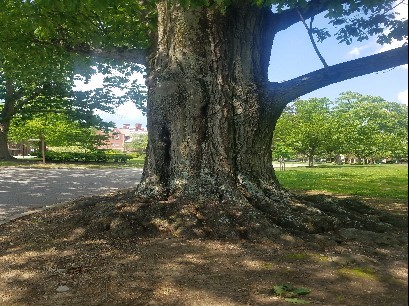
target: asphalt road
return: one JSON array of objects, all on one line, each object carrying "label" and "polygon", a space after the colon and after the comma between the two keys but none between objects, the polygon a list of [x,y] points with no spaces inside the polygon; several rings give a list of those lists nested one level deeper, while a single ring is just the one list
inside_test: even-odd
[{"label": "asphalt road", "polygon": [[55,204],[61,203],[84,196],[109,193],[121,189],[135,187],[138,183],[143,169],[130,168],[118,169],[37,169],[10,167],[0,168],[0,224],[17,217]]}]

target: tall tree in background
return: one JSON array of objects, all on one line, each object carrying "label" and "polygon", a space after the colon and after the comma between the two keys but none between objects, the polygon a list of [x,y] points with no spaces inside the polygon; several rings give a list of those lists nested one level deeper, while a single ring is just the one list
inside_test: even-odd
[{"label": "tall tree in background", "polygon": [[[345,155],[359,162],[380,160],[386,158],[407,158],[408,112],[407,106],[394,102],[387,102],[383,98],[365,95],[353,92],[344,92],[333,103],[327,99],[318,99],[314,98],[303,101],[299,100],[287,107],[278,121],[275,130],[273,148],[278,147],[279,152],[283,147],[299,155],[312,156],[311,152],[318,153],[320,157],[335,157],[335,159],[341,155]],[[310,157],[310,167],[312,162]]]},{"label": "tall tree in background", "polygon": [[30,141],[30,139],[44,139],[47,145],[54,147],[68,146],[80,148],[84,150],[93,150],[106,139],[103,135],[98,135],[95,129],[82,126],[80,122],[72,120],[72,118],[66,114],[60,113],[50,113],[45,115],[43,114],[28,120],[23,120],[18,118],[14,119],[10,127],[10,132],[9,136],[10,140],[16,143],[21,142],[26,143]]},{"label": "tall tree in background", "polygon": [[[72,55],[63,53],[60,57],[52,56],[51,62],[39,63],[33,63],[29,62],[18,68],[15,76],[9,73],[5,66],[0,67],[0,160],[12,159],[7,147],[9,127],[15,117],[20,121],[27,120],[51,113],[63,113],[69,115],[72,121],[77,121],[84,125],[95,127],[99,129],[105,129],[114,124],[105,122],[98,115],[97,110],[112,113],[116,107],[131,99],[140,109],[144,110],[145,91],[141,85],[131,78],[133,74],[140,71],[139,67],[131,64],[114,65],[104,64],[78,71],[74,67],[77,61]],[[74,80],[81,80],[85,84],[91,73],[102,70],[106,72],[103,81],[104,88],[96,88],[89,90],[74,90]],[[13,72],[16,66],[9,70]],[[66,67],[62,64],[66,60]],[[49,55],[39,54],[46,57]],[[23,74],[28,73],[26,78]],[[33,60],[34,56],[29,59]]]},{"label": "tall tree in background", "polygon": [[[287,193],[281,188],[274,175],[271,153],[272,136],[277,121],[286,105],[302,95],[334,83],[407,63],[407,45],[399,48],[352,61],[329,66],[316,48],[324,67],[308,74],[280,83],[269,82],[267,72],[275,35],[296,23],[310,20],[309,34],[315,47],[314,36],[321,40],[330,35],[326,30],[313,28],[313,18],[322,13],[337,30],[336,37],[340,42],[350,43],[353,39],[364,40],[375,35],[380,43],[405,40],[407,35],[407,21],[396,20],[393,11],[395,2],[382,0],[372,1],[329,1],[325,0],[297,1],[224,0],[216,1],[196,0],[120,1],[94,1],[64,0],[59,1],[37,0],[23,3],[27,6],[36,6],[52,17],[41,29],[53,29],[44,32],[45,40],[54,43],[56,37],[75,51],[85,53],[96,53],[108,47],[127,47],[133,61],[147,65],[147,113],[149,140],[144,172],[137,194],[146,201],[160,200],[187,206],[177,210],[191,215],[184,222],[203,223],[202,215],[209,216],[206,221],[221,236],[234,232],[270,234],[274,224],[304,231],[316,231],[333,223],[333,219],[314,212],[306,205],[291,205]],[[109,56],[108,52],[99,52],[101,56]],[[110,55],[125,55],[119,51]]]},{"label": "tall tree in background", "polygon": [[279,139],[273,138],[283,143],[287,143],[295,152],[304,155],[308,158],[308,164],[311,168],[314,164],[314,159],[317,155],[321,155],[326,151],[327,143],[333,142],[334,128],[335,127],[333,117],[331,113],[331,101],[327,98],[312,98],[307,100],[298,100],[285,112],[277,125],[276,129]]},{"label": "tall tree in background", "polygon": [[380,158],[393,157],[406,157],[408,132],[407,123],[407,106],[401,105],[395,102],[387,102],[383,98],[379,97],[370,96],[352,92],[347,92],[340,95],[336,102],[336,106],[334,111],[338,122],[338,131],[342,131],[339,135],[341,145],[339,149],[341,154],[347,154],[355,158],[361,163],[364,159],[373,161]]}]

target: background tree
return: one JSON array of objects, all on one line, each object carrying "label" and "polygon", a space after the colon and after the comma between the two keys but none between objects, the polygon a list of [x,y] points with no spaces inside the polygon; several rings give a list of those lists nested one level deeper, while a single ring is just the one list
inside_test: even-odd
[{"label": "background tree", "polygon": [[342,93],[333,103],[326,99],[310,99],[306,101],[299,100],[287,107],[277,123],[274,136],[274,147],[278,147],[279,151],[284,147],[299,155],[308,155],[308,151],[317,152],[320,157],[336,157],[342,155],[346,155],[352,158],[357,158],[359,162],[378,161],[385,158],[407,158],[407,137],[408,133],[407,123],[408,117],[407,106],[394,102],[388,102],[380,97],[375,97],[352,92]]},{"label": "background tree", "polygon": [[31,139],[44,139],[48,146],[56,147],[69,146],[78,147],[87,150],[93,150],[100,144],[103,139],[102,135],[97,135],[96,130],[87,126],[83,126],[77,121],[73,121],[68,115],[61,113],[50,113],[50,114],[38,116],[28,120],[14,119],[10,128],[10,140],[17,143],[20,142],[27,142]]},{"label": "background tree", "polygon": [[332,142],[333,134],[333,129],[331,111],[331,101],[326,98],[316,99],[318,98],[312,98],[305,101],[301,100],[295,101],[289,114],[281,119],[286,122],[279,125],[284,125],[291,126],[291,129],[287,128],[285,138],[290,141],[292,149],[300,154],[305,155],[308,159],[308,164],[311,168],[314,164],[314,159],[317,155],[321,155],[325,150],[328,142]]},{"label": "background tree", "polygon": [[[293,79],[279,83],[269,82],[267,72],[275,35],[296,23],[309,20],[322,13],[336,29],[335,37],[341,42],[350,43],[353,39],[364,40],[374,35],[379,43],[407,40],[407,20],[396,20],[393,12],[394,2],[382,0],[372,1],[260,1],[256,0],[186,1],[167,0],[149,1],[114,1],[109,6],[104,2],[69,0],[54,1],[38,0],[23,3],[52,17],[46,27],[56,31],[46,31],[45,40],[51,43],[55,37],[79,52],[92,52],[109,46],[133,48],[132,61],[147,64],[147,113],[149,141],[143,176],[138,188],[138,196],[145,201],[161,200],[171,201],[187,227],[193,231],[202,224],[213,229],[212,235],[222,236],[231,235],[274,235],[274,224],[302,231],[316,231],[334,226],[334,220],[323,213],[313,213],[307,205],[291,205],[289,194],[282,189],[273,174],[271,149],[273,132],[277,121],[286,105],[304,94],[334,83],[407,63],[407,45],[378,54],[331,66],[323,62],[323,68]],[[331,35],[327,30],[313,28],[320,40]],[[147,57],[143,58],[140,49],[145,49]],[[163,201],[149,207],[156,209]],[[56,24],[64,24],[62,32]],[[98,38],[97,33],[102,33],[103,40]]]},{"label": "background tree", "polygon": [[[114,57],[107,59],[96,48],[91,55],[88,42],[92,42],[95,47],[109,46],[113,47],[126,37],[128,44],[140,39],[140,35],[131,35],[130,28],[144,30],[147,23],[139,24],[142,18],[128,19],[129,13],[135,11],[139,4],[127,7],[131,1],[121,1],[121,7],[108,6],[102,3],[91,5],[92,1],[67,1],[63,2],[41,1],[27,1],[5,0],[2,4],[0,11],[0,159],[11,159],[7,148],[8,132],[13,117],[17,114],[21,118],[30,118],[51,109],[70,111],[77,121],[82,116],[81,122],[91,125],[102,124],[101,119],[95,114],[96,109],[112,113],[114,108],[130,99],[143,110],[143,89],[135,81],[132,85],[127,81],[133,73],[142,71],[143,67],[131,62],[119,61]],[[73,91],[74,80],[80,78],[86,82],[96,71],[105,73],[104,87],[88,91]],[[126,91],[118,96],[112,90],[126,86]],[[125,6],[130,10],[124,10]]]},{"label": "background tree", "polygon": [[293,134],[293,124],[292,120],[295,115],[295,110],[293,104],[287,106],[277,122],[274,132],[273,136],[272,151],[274,159],[278,159],[282,157],[287,158],[291,156],[290,152],[295,154],[299,153],[294,150],[294,139],[289,136]]},{"label": "background tree", "polygon": [[131,143],[126,144],[126,150],[132,151],[133,152],[137,152],[138,154],[142,154],[146,153],[146,150],[148,142],[148,134],[136,134],[132,135]]},{"label": "background tree", "polygon": [[358,162],[367,161],[369,160],[373,161],[377,158],[395,156],[402,154],[407,149],[407,107],[393,102],[388,102],[380,97],[375,97],[352,92],[347,92],[340,95],[336,102],[337,106],[335,110],[338,121],[338,130],[343,132],[338,135],[341,140],[340,150],[343,154],[347,154],[358,159]]}]

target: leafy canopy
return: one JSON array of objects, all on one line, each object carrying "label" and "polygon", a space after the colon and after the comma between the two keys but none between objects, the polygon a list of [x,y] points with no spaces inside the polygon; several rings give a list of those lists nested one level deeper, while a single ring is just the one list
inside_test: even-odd
[{"label": "leafy canopy", "polygon": [[[408,110],[407,106],[394,102],[389,102],[380,97],[376,97],[352,92],[344,92],[333,103],[327,99],[318,99],[298,100],[293,104],[288,106],[279,120],[274,135],[274,152],[276,158],[280,154],[286,153],[290,155],[295,153],[310,156],[335,156],[340,154],[370,159],[392,157],[396,158],[407,157],[408,121]],[[284,154],[283,157],[289,157]]]},{"label": "leafy canopy", "polygon": [[[28,120],[40,114],[45,114],[53,110],[59,112],[63,110],[76,120],[93,125],[101,125],[101,119],[94,114],[97,109],[108,112],[113,112],[114,108],[131,99],[140,109],[144,109],[145,89],[135,82],[130,83],[129,78],[133,73],[142,71],[141,67],[133,63],[120,63],[112,61],[99,62],[82,54],[91,47],[95,48],[147,46],[147,34],[152,24],[150,15],[146,14],[148,6],[136,1],[69,1],[61,0],[57,1],[35,0],[31,1],[3,0],[0,9],[0,122],[18,115],[19,120]],[[104,73],[104,87],[86,91],[75,91],[73,87],[76,79],[81,79],[87,82],[95,71]],[[122,95],[115,94],[114,89],[124,90]]]},{"label": "leafy canopy", "polygon": [[[302,13],[313,7],[319,8],[324,7],[326,8],[325,18],[327,18],[329,23],[337,30],[335,34],[336,39],[340,42],[351,44],[353,40],[363,41],[375,36],[380,44],[390,43],[394,39],[400,41],[407,39],[408,27],[408,21],[400,18],[398,14],[394,9],[401,1],[381,0],[361,0],[355,1],[333,0],[310,1],[304,0],[250,0],[246,1],[240,0],[179,0],[186,7],[196,7],[200,6],[217,7],[225,12],[228,7],[242,2],[249,3],[262,7],[272,7],[274,11],[279,14],[286,10],[293,9],[297,9]],[[320,42],[333,35],[326,29],[313,28],[314,33]]]},{"label": "leafy canopy", "polygon": [[[123,77],[106,78],[106,87],[92,92],[75,93],[71,91],[76,75],[80,74],[87,80],[94,71],[90,66],[96,66],[107,75],[113,71],[113,67],[119,67],[119,62],[113,61],[107,63],[91,61],[84,51],[118,48],[127,49],[150,47],[156,28],[156,5],[158,1],[144,0],[3,0],[0,9],[0,97],[0,109],[4,103],[6,97],[5,80],[12,80],[15,91],[20,99],[17,103],[16,111],[21,111],[25,102],[39,103],[39,95],[50,97],[66,97],[75,102],[73,107],[78,110],[83,109],[84,120],[89,119],[92,109],[110,110],[110,103],[121,103],[125,100],[117,99],[106,90],[124,83]],[[272,9],[272,12],[278,16],[292,10],[298,10],[302,15],[312,9],[324,13],[329,22],[336,28],[335,37],[341,42],[349,44],[354,39],[361,41],[375,35],[379,43],[387,43],[395,39],[400,41],[407,38],[407,20],[399,19],[394,9],[397,2],[389,0],[361,0],[355,1],[333,0],[178,0],[187,10],[199,7],[207,7],[228,13],[229,8],[250,4]],[[134,84],[127,98],[137,101],[137,106],[143,109],[144,90]],[[320,41],[332,35],[325,29],[313,28],[313,31]],[[141,71],[140,66],[122,60],[121,65],[128,65],[122,71]],[[47,99],[48,104],[53,99]]]},{"label": "leafy canopy", "polygon": [[[296,152],[307,156],[313,159],[315,155],[322,154],[325,150],[326,144],[331,141],[333,128],[331,110],[331,101],[326,98],[312,98],[307,100],[298,100],[288,107],[278,121],[276,129],[274,133],[274,150],[284,151],[284,147],[288,155],[292,152]],[[284,155],[282,157],[289,157]]]},{"label": "leafy canopy", "polygon": [[16,142],[26,142],[33,139],[39,139],[44,138],[48,146],[54,146],[58,147],[63,146],[77,146],[83,148],[91,149],[98,145],[104,138],[102,135],[97,135],[95,129],[82,126],[80,122],[74,121],[68,116],[66,114],[58,113],[50,113],[50,114],[34,117],[29,120],[14,119],[10,129],[10,140]]},{"label": "leafy canopy", "polygon": [[[150,45],[153,32],[156,28],[156,1],[152,0],[50,0],[34,0],[30,1],[12,0],[2,0],[3,4],[0,10],[0,35],[2,43],[6,42],[15,51],[21,49],[23,40],[26,46],[59,47],[68,50],[92,47],[97,48],[122,47],[129,48],[144,48]],[[361,0],[355,1],[333,0],[310,1],[302,0],[179,0],[181,4],[187,8],[194,8],[200,6],[205,6],[226,11],[229,7],[243,4],[251,4],[266,7],[272,7],[275,12],[279,14],[286,10],[297,8],[302,13],[312,7],[319,8],[325,8],[325,16],[333,26],[338,29],[335,35],[338,40],[342,42],[351,43],[352,39],[364,40],[375,35],[380,43],[386,43],[394,39],[401,40],[407,37],[407,20],[400,20],[394,11],[395,1],[385,0]]]}]

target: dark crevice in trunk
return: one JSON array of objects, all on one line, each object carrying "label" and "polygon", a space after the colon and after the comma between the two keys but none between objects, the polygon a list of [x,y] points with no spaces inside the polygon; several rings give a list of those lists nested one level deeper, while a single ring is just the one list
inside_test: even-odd
[{"label": "dark crevice in trunk", "polygon": [[163,145],[163,165],[160,180],[161,183],[166,186],[168,182],[168,180],[170,173],[171,153],[171,136],[168,128],[164,126],[163,125],[161,132],[162,141]]}]

